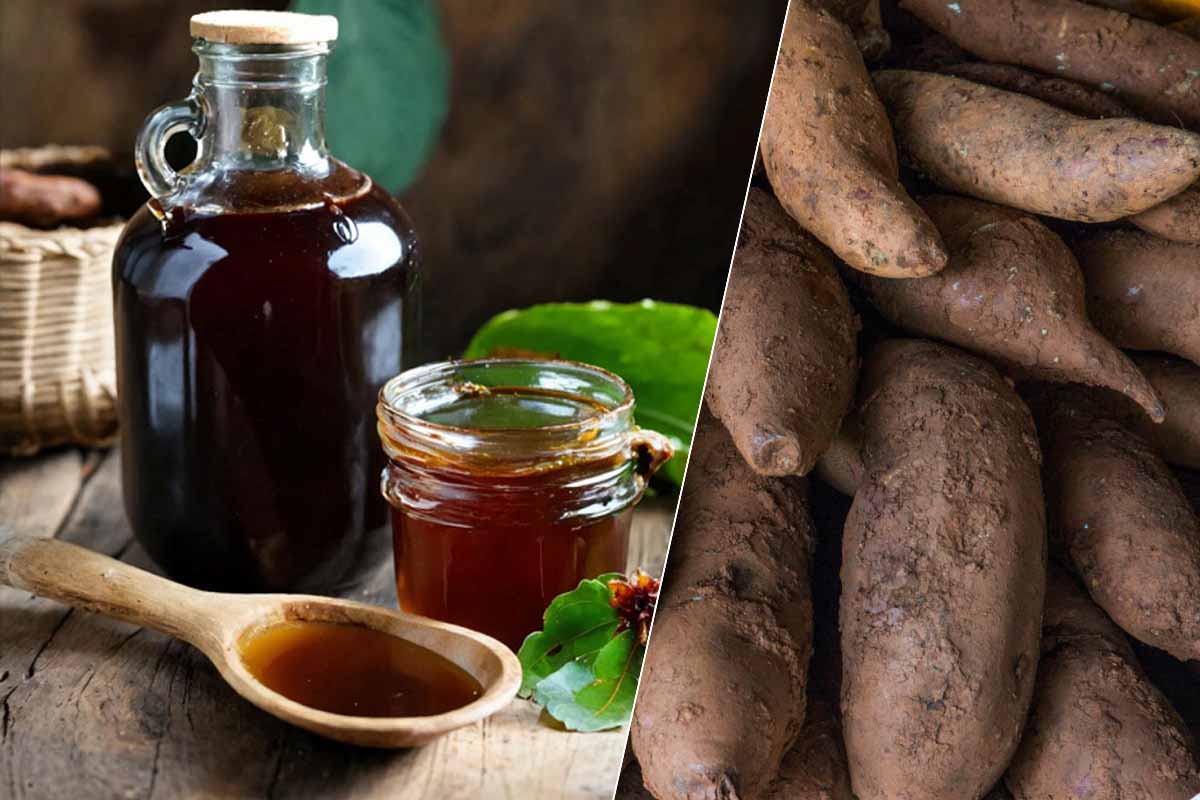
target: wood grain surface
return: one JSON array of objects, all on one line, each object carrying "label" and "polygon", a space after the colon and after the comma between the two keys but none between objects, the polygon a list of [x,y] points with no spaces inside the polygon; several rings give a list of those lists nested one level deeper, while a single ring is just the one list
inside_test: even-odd
[{"label": "wood grain surface", "polygon": [[[529,702],[518,700],[498,715],[420,748],[396,752],[358,749],[323,740],[280,722],[238,698],[199,652],[161,634],[81,612],[7,588],[0,588],[0,797],[12,800],[42,798],[333,797],[455,800],[459,798],[610,798],[621,766],[625,731],[581,735],[558,730]],[[152,565],[133,540],[121,506],[118,454],[63,450],[29,460],[0,462],[0,535],[55,536],[148,569]],[[674,506],[674,497],[647,498],[635,516],[630,563],[661,572]],[[352,598],[390,605],[396,603],[390,563],[383,565]]]}]

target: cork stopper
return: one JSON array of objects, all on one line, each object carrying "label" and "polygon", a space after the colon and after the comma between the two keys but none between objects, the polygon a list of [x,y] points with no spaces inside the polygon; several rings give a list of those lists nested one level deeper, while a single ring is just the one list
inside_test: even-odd
[{"label": "cork stopper", "polygon": [[220,10],[193,15],[190,20],[190,32],[193,37],[216,43],[273,45],[304,44],[320,43],[336,40],[338,35],[338,20],[335,16],[252,10]]}]

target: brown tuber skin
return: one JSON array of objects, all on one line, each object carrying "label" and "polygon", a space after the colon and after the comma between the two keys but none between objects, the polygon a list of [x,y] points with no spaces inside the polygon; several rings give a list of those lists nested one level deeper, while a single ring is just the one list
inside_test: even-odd
[{"label": "brown tuber skin", "polygon": [[747,467],[720,424],[702,410],[673,539],[669,570],[648,649],[630,736],[647,787],[658,800],[751,799],[763,797],[784,756],[797,737],[805,718],[807,674],[812,648],[813,625],[809,573],[814,536],[803,478],[763,479]]},{"label": "brown tuber skin", "polygon": [[1130,119],[1093,120],[1080,117],[1033,98],[949,76],[903,70],[888,70],[875,73],[875,86],[892,119],[898,145],[904,159],[944,188],[1022,210],[1063,219],[1087,222],[1111,221],[1147,210],[1182,192],[1200,177],[1200,136],[1183,130]]},{"label": "brown tuber skin", "polygon": [[[892,32],[895,42],[886,61],[887,65],[909,69],[941,72],[947,67],[973,60],[972,56],[952,42],[905,13],[893,9],[890,15],[894,28]],[[894,6],[894,0],[889,0],[889,5]]]},{"label": "brown tuber skin", "polygon": [[1200,659],[1200,523],[1179,483],[1167,465],[1144,440],[1121,425],[1103,398],[1081,387],[1042,387],[1031,392],[1045,454],[1044,478],[1055,552],[1061,551],[1085,583],[1095,602],[1129,634],[1182,660]]},{"label": "brown tuber skin", "polygon": [[[1134,115],[1125,106],[1108,94],[1064,78],[1045,76],[1006,64],[970,62],[952,65],[936,70],[945,74],[1032,97],[1077,115],[1091,119],[1120,118]],[[1174,241],[1200,243],[1200,185],[1194,185],[1145,212],[1128,217],[1127,221],[1146,231]]]},{"label": "brown tuber skin", "polygon": [[843,725],[854,790],[859,800],[978,800],[995,786],[1016,747],[1032,693],[1037,661],[1046,562],[1045,525],[1036,435],[1029,412],[999,373],[986,362],[943,345],[913,339],[881,343],[867,358],[860,391],[865,473],[845,526],[840,620],[843,660]]},{"label": "brown tuber skin", "polygon": [[1152,420],[1160,421],[1165,413],[1158,395],[1129,359],[1104,338],[1089,322],[1085,307],[1083,276],[1068,247],[1043,224],[1021,212],[982,202],[947,196],[922,198],[922,205],[941,229],[951,253],[951,265],[937,276],[907,281],[888,281],[867,277],[861,280],[873,303],[883,316],[906,330],[947,341],[999,361],[1022,375],[1046,380],[1103,386],[1125,394],[1144,409]]},{"label": "brown tuber skin", "polygon": [[1171,19],[1171,15],[1167,13],[1165,7],[1169,3],[1162,0],[1087,0],[1090,4],[1124,12],[1133,16],[1161,23]]},{"label": "brown tuber skin", "polygon": [[852,413],[846,416],[838,433],[818,461],[815,470],[816,476],[841,493],[852,497],[861,483],[864,470],[861,449],[861,429],[856,416]]},{"label": "brown tuber skin", "polygon": [[51,227],[61,223],[97,216],[101,210],[101,199],[98,189],[85,181],[74,177],[40,175],[13,168],[0,168],[0,220],[15,222],[41,227]]},{"label": "brown tuber skin", "polygon": [[1048,74],[1073,79],[1097,88],[1111,89],[1118,98],[1164,124],[1200,129],[1200,43],[1181,33],[1127,15],[1070,0],[901,0],[901,5],[931,27],[982,59],[1020,65]]},{"label": "brown tuber skin", "polygon": [[[936,71],[982,84],[1032,97],[1077,115],[1091,119],[1117,118],[1135,115],[1119,101],[1104,92],[1064,78],[1043,75],[1010,65],[981,62],[967,62],[942,67]],[[1200,185],[1194,184],[1189,188],[1142,213],[1128,217],[1127,221],[1146,231],[1174,241],[1200,243]]]},{"label": "brown tuber skin", "polygon": [[1048,581],[1042,650],[1033,709],[1019,749],[1007,772],[1006,782],[1016,800],[1130,800],[1188,800],[1200,791],[1200,774],[1196,769],[1196,751],[1182,720],[1143,673],[1127,641],[1066,573],[1054,568]]},{"label": "brown tuber skin", "polygon": [[1173,30],[1183,34],[1195,40],[1200,41],[1200,16],[1195,16],[1172,23],[1169,27]]},{"label": "brown tuber skin", "polygon": [[754,470],[765,475],[807,474],[829,444],[853,398],[858,359],[856,345],[859,323],[841,280],[823,248],[801,230],[766,192],[751,188],[726,294],[706,391],[712,413],[726,425],[739,451]]},{"label": "brown tuber skin", "polygon": [[1043,75],[1010,65],[981,62],[969,62],[951,65],[935,71],[1033,98],[1074,114],[1091,119],[1116,118],[1134,116],[1123,104],[1103,92],[1064,78]]},{"label": "brown tuber skin", "polygon": [[937,231],[900,185],[895,145],[887,116],[872,87],[871,80],[848,28],[826,11],[813,6],[810,0],[795,0],[789,10],[762,130],[761,149],[768,177],[777,197],[789,214],[854,269],[886,277],[912,277],[933,274],[943,268],[947,258]]},{"label": "brown tuber skin", "polygon": [[[785,756],[774,780],[764,796],[768,800],[856,800],[851,790],[840,726],[832,703],[818,698],[810,698],[806,722],[796,742]],[[625,766],[615,800],[654,800],[653,795],[645,789],[640,767],[634,762]]]},{"label": "brown tuber skin", "polygon": [[1073,250],[1083,270],[1086,284],[1088,313],[1095,324],[1116,346],[1138,350],[1152,350],[1173,353],[1200,365],[1200,245],[1171,242],[1139,231],[1111,230],[1086,237],[1073,244]]},{"label": "brown tuber skin", "polygon": [[1195,184],[1190,188],[1148,211],[1129,217],[1127,221],[1143,230],[1169,240],[1186,243],[1200,244],[1200,184]]},{"label": "brown tuber skin", "polygon": [[833,704],[823,699],[811,698],[809,704],[807,718],[798,740],[784,758],[776,778],[766,796],[767,800],[855,800],[851,787],[840,727]]},{"label": "brown tuber skin", "polygon": [[[624,766],[615,795],[614,800],[656,800],[653,796],[644,786],[641,770],[637,762],[630,759]],[[629,753],[627,749],[626,755],[628,759]]]},{"label": "brown tuber skin", "polygon": [[1145,439],[1167,463],[1200,471],[1200,367],[1187,360],[1159,354],[1136,353],[1131,355],[1132,360],[1155,388],[1167,407],[1166,420],[1160,424],[1150,423],[1141,412],[1126,405],[1127,412],[1121,420]]},{"label": "brown tuber skin", "polygon": [[890,35],[883,24],[880,5],[880,0],[807,0],[811,5],[823,7],[847,25],[852,31],[859,49],[867,63],[877,61],[887,53],[891,45]]}]

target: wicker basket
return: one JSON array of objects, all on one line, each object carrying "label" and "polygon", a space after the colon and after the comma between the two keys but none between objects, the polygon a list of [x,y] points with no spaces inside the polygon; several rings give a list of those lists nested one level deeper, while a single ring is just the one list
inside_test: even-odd
[{"label": "wicker basket", "polygon": [[[43,447],[70,442],[92,446],[111,444],[117,426],[111,278],[112,251],[123,224],[119,223],[84,229],[66,227],[50,231],[34,230],[18,224],[0,222],[0,450],[14,454],[33,454]],[[10,151],[1,160],[4,164],[27,166],[25,155],[46,156],[38,151],[15,154]],[[61,161],[62,148],[51,152]]]}]

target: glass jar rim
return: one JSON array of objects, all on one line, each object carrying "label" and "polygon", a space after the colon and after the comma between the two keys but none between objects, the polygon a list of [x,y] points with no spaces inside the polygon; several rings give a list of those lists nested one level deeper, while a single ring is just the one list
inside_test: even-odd
[{"label": "glass jar rim", "polygon": [[[387,382],[380,391],[377,409],[379,439],[393,462],[439,464],[441,469],[468,472],[479,470],[512,476],[556,472],[571,473],[590,465],[595,468],[607,462],[624,463],[633,458],[635,396],[627,383],[614,373],[592,365],[559,359],[519,358],[488,358],[439,362],[410,369]],[[423,401],[430,410],[446,405],[447,396],[461,396],[462,387],[550,389],[599,403],[603,411],[566,422],[522,427],[479,427],[457,426],[424,419],[418,407]]]},{"label": "glass jar rim", "polygon": [[[389,380],[379,391],[379,411],[381,418],[386,413],[390,418],[407,426],[445,432],[467,432],[486,435],[507,433],[564,432],[594,427],[632,412],[636,401],[632,389],[624,379],[612,372],[586,363],[562,359],[489,357],[478,359],[455,359],[428,364],[410,369]],[[619,401],[596,415],[568,422],[530,427],[498,427],[478,428],[450,425],[427,420],[400,407],[397,401],[403,393],[413,391],[422,387],[446,382],[463,369],[486,369],[491,367],[546,369],[557,369],[593,376],[618,389],[621,396]],[[522,388],[547,388],[530,385]]]}]

